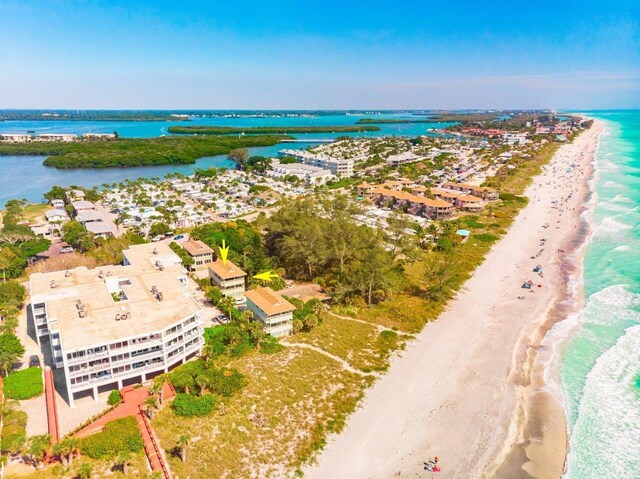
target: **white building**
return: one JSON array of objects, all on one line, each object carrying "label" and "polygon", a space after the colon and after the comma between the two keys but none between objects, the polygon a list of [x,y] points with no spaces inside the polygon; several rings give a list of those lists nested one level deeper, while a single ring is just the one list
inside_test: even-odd
[{"label": "white building", "polygon": [[397,167],[404,164],[412,163],[426,159],[409,151],[398,154],[389,156],[386,161],[390,166]]},{"label": "white building", "polygon": [[46,134],[40,134],[34,137],[33,140],[36,141],[59,142],[72,142],[78,139],[77,135],[73,134],[60,134],[48,133]]},{"label": "white building", "polygon": [[65,210],[63,209],[59,209],[55,208],[45,212],[45,217],[48,222],[53,222],[60,223],[68,220],[69,218]]},{"label": "white building", "polygon": [[261,322],[266,332],[276,337],[291,335],[294,306],[277,293],[268,287],[258,287],[254,290],[249,290],[245,292],[247,309],[253,313],[255,318]]},{"label": "white building", "polygon": [[305,164],[298,163],[282,164],[278,163],[273,165],[271,174],[276,177],[281,177],[294,176],[304,181],[309,184],[323,184],[335,177],[329,169],[325,169]]},{"label": "white building", "polygon": [[14,142],[25,143],[30,141],[30,135],[24,134],[1,133],[0,136],[0,141],[7,142]]},{"label": "white building", "polygon": [[319,154],[314,153],[304,150],[298,150],[286,149],[281,151],[277,154],[281,157],[292,156],[298,161],[306,165],[314,166],[319,168],[326,169],[336,176],[341,177],[349,177],[354,175],[354,161],[351,159],[338,159]]},{"label": "white building", "polygon": [[198,353],[203,343],[202,334],[201,308],[192,295],[189,280],[177,256],[165,244],[156,243],[133,246],[124,252],[124,265],[103,267],[91,270],[81,267],[66,271],[32,274],[30,280],[30,306],[39,344],[50,348],[55,368],[63,370],[70,407],[80,397],[90,395],[97,399],[98,393],[146,381],[158,374],[164,373]]}]

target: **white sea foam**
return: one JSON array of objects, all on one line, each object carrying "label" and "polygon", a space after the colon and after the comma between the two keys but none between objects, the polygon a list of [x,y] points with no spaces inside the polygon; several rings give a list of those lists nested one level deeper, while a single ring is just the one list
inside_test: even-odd
[{"label": "white sea foam", "polygon": [[623,186],[619,183],[612,181],[605,181],[607,182],[603,183],[603,186],[607,187],[622,188]]},{"label": "white sea foam", "polygon": [[579,408],[579,414],[571,435],[567,467],[566,479],[594,479],[598,478],[637,479],[640,473],[640,414],[640,410],[637,406],[638,399],[634,384],[640,368],[640,325],[629,328],[616,344],[599,357],[595,365],[587,376],[583,396]]},{"label": "white sea foam", "polygon": [[640,312],[633,310],[640,305],[640,295],[634,294],[627,289],[624,285],[616,284],[605,288],[591,295],[588,299],[585,311],[584,322],[592,324],[598,324],[602,325],[611,324],[618,324],[623,321],[635,321],[640,323]]},{"label": "white sea foam", "polygon": [[621,194],[617,194],[611,201],[613,202],[626,203],[633,203],[633,200]]},{"label": "white sea foam", "polygon": [[595,231],[597,235],[606,234],[617,233],[623,231],[632,229],[633,227],[630,225],[616,220],[612,217],[605,217],[600,224],[596,227]]}]

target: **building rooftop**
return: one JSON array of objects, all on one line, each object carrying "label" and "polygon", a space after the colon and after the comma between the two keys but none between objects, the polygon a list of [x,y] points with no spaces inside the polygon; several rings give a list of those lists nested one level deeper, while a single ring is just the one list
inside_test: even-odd
[{"label": "building rooftop", "polygon": [[79,200],[81,201],[76,201],[72,202],[72,206],[76,211],[81,210],[89,210],[94,209],[94,205],[90,202],[85,200]]},{"label": "building rooftop", "polygon": [[[144,265],[134,265],[124,266],[107,266],[89,270],[85,267],[79,267],[72,270],[33,274],[30,279],[31,299],[32,304],[45,302],[51,330],[60,332],[62,347],[66,352],[104,344],[161,330],[182,319],[199,312],[201,308],[181,281],[182,277],[188,285],[183,268],[177,265],[170,265],[160,270]],[[122,295],[119,301],[114,300],[113,294]],[[128,318],[116,320],[124,315]]]},{"label": "building rooftop", "polygon": [[224,264],[219,257],[215,262],[209,264],[208,268],[221,278],[225,280],[235,278],[247,276],[245,272],[232,262],[228,260]]},{"label": "building rooftop", "polygon": [[213,253],[213,249],[211,248],[202,241],[191,238],[180,245],[192,256],[209,253]]},{"label": "building rooftop", "polygon": [[76,219],[80,222],[103,221],[104,219],[103,215],[99,212],[95,210],[82,210],[77,213]]},{"label": "building rooftop", "polygon": [[254,290],[248,290],[245,294],[248,301],[250,301],[263,311],[270,316],[272,315],[294,311],[295,307],[280,295],[268,287],[258,287]]},{"label": "building rooftop", "polygon": [[112,227],[107,223],[100,221],[94,221],[86,223],[84,226],[88,231],[94,234],[98,234],[113,233]]}]

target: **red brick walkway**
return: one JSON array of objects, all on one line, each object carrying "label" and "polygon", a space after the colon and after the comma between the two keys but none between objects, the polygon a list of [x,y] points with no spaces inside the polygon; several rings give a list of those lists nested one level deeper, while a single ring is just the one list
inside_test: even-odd
[{"label": "red brick walkway", "polygon": [[128,386],[121,390],[123,401],[112,410],[76,433],[75,436],[79,438],[86,437],[102,431],[106,423],[122,418],[130,416],[134,416],[139,413],[139,408],[150,395],[149,390],[145,387],[134,388],[133,386]]},{"label": "red brick walkway", "polygon": [[53,376],[53,372],[50,367],[46,366],[44,374],[46,407],[47,411],[48,428],[48,432],[50,436],[51,446],[54,446],[59,440],[59,435],[58,416],[55,395],[55,389]]},{"label": "red brick walkway", "polygon": [[[161,452],[150,423],[143,411],[143,404],[151,395],[147,387],[138,387],[128,386],[121,390],[123,401],[114,409],[84,428],[77,432],[75,436],[79,438],[86,437],[102,431],[104,427],[107,423],[124,417],[135,416],[139,429],[143,439],[145,450],[147,456],[152,470],[161,472],[164,479],[170,479],[171,477],[167,464]],[[171,399],[176,395],[175,391],[170,384],[164,382],[162,391],[164,401]]]}]

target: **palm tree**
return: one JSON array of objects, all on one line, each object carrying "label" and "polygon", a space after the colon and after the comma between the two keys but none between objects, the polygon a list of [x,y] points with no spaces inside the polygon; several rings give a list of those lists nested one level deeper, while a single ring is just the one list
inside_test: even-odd
[{"label": "palm tree", "polygon": [[43,435],[37,435],[32,437],[29,442],[28,447],[26,452],[31,457],[35,467],[37,469],[39,466],[50,446],[50,436],[47,434]]},{"label": "palm tree", "polygon": [[124,476],[127,476],[127,469],[130,464],[131,455],[127,452],[121,452],[117,457],[114,462],[114,467],[121,470]]},{"label": "palm tree", "polygon": [[154,394],[157,399],[156,409],[162,404],[164,399],[163,394],[163,386],[167,379],[167,375],[161,374],[154,379],[151,389],[152,394]]},{"label": "palm tree", "polygon": [[190,436],[188,435],[181,435],[178,439],[178,445],[180,449],[180,456],[183,463],[186,463],[186,457],[187,447],[190,441]]},{"label": "palm tree", "polygon": [[68,437],[59,442],[54,445],[53,450],[54,454],[59,455],[62,461],[63,465],[67,466],[71,465],[73,460],[73,456],[78,446],[78,440],[72,437]]},{"label": "palm tree", "polygon": [[157,404],[156,403],[156,398],[154,397],[148,397],[144,402],[145,407],[146,405],[146,413],[150,421],[153,417],[153,415]]},{"label": "palm tree", "polygon": [[219,304],[220,308],[228,314],[228,318],[231,319],[232,317],[231,313],[232,309],[235,305],[235,301],[232,297],[225,296],[220,300]]}]

